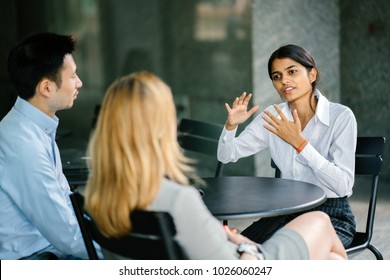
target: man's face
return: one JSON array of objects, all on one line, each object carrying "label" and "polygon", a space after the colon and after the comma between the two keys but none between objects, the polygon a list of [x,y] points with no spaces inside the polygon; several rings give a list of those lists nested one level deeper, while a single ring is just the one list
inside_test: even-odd
[{"label": "man's face", "polygon": [[79,90],[82,86],[82,82],[78,76],[76,72],[77,68],[73,58],[71,54],[67,54],[64,58],[63,68],[60,71],[61,81],[61,86],[57,88],[56,92],[52,97],[50,102],[51,108],[54,112],[65,109],[72,108],[74,101],[78,96]]}]

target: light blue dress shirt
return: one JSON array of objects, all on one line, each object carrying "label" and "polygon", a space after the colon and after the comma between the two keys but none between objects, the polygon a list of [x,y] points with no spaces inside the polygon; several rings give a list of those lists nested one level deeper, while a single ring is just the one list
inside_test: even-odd
[{"label": "light blue dress shirt", "polygon": [[18,98],[15,105],[0,123],[0,259],[17,259],[28,256],[43,249],[53,252],[61,258],[68,258],[73,256],[77,258],[88,258],[80,230],[69,197],[70,187],[62,171],[62,166],[58,149],[55,140],[55,135],[58,124],[58,117],[51,118],[23,99]]}]

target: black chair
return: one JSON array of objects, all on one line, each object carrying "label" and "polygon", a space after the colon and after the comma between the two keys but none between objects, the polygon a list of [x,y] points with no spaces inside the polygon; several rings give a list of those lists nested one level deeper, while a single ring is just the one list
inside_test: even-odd
[{"label": "black chair", "polygon": [[[355,156],[355,176],[371,176],[370,195],[368,205],[368,209],[366,221],[366,228],[364,232],[356,232],[351,245],[346,250],[348,254],[352,254],[368,249],[373,253],[378,260],[382,260],[383,256],[375,246],[371,242],[373,231],[379,183],[379,177],[382,165],[382,156],[384,152],[385,137],[358,137]],[[275,170],[275,177],[280,177],[280,171],[271,158],[271,165]]]},{"label": "black chair", "polygon": [[84,197],[76,190],[70,197],[76,216],[78,220],[86,248],[90,259],[99,259],[93,241],[109,252],[119,255],[124,258],[144,260],[152,260],[169,259],[173,260],[184,259],[188,259],[186,254],[182,248],[175,239],[176,229],[172,218],[170,214],[166,212],[135,210],[131,215],[133,228],[131,232],[124,236],[119,238],[108,238],[102,235],[93,220],[86,212],[83,207],[84,203]]},{"label": "black chair", "polygon": [[275,169],[275,178],[281,178],[281,172],[277,165],[275,163],[271,157],[271,167]]},{"label": "black chair", "polygon": [[[180,145],[184,150],[191,151],[197,153],[212,156],[215,160],[217,153],[218,141],[220,136],[223,129],[223,125],[205,122],[189,119],[183,118],[180,122],[178,128],[178,141]],[[216,161],[216,170],[214,176],[217,177],[221,175],[223,166],[222,162]]]},{"label": "black chair", "polygon": [[[180,122],[178,128],[178,141],[180,145],[184,150],[194,152],[200,154],[206,155],[212,157],[214,161],[217,156],[218,143],[221,133],[223,129],[223,125],[212,123],[189,119],[183,118]],[[218,177],[222,175],[223,163],[217,160],[216,161],[216,169],[214,177]],[[228,224],[228,220],[223,220],[223,224],[226,225]],[[203,166],[206,163],[202,163]]]},{"label": "black chair", "polygon": [[379,176],[381,172],[382,163],[383,161],[382,156],[384,152],[385,138],[383,137],[358,137],[357,141],[355,167],[355,175],[370,176],[371,178],[370,193],[365,232],[356,232],[354,238],[350,247],[346,249],[347,253],[350,254],[356,253],[368,249],[373,253],[378,260],[383,260],[383,257],[379,250],[371,242],[373,231],[376,207],[379,183]]}]

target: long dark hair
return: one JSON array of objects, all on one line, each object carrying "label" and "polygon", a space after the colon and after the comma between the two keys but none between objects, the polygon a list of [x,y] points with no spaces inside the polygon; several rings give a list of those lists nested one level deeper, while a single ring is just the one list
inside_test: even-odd
[{"label": "long dark hair", "polygon": [[319,80],[319,75],[317,67],[314,59],[308,51],[302,47],[290,44],[283,46],[273,52],[269,59],[268,64],[268,73],[271,80],[272,80],[272,64],[275,59],[289,58],[299,63],[305,67],[310,72],[313,68],[317,69],[317,75],[316,80],[312,82],[312,88],[314,93],[314,89],[315,90]]}]

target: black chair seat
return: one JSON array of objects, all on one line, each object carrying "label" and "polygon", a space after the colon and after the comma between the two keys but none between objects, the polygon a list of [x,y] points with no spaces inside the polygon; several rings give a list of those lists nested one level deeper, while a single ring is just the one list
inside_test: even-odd
[{"label": "black chair seat", "polygon": [[352,242],[350,246],[350,248],[366,247],[368,243],[368,234],[364,232],[356,232],[356,233]]}]

